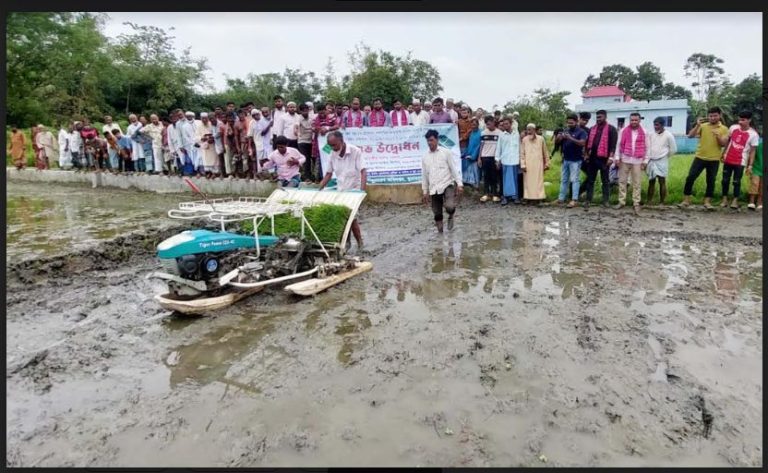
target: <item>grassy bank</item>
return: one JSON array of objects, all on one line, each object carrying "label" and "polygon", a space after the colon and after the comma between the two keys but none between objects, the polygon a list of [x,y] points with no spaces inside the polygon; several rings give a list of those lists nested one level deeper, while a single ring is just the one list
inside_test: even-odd
[{"label": "grassy bank", "polygon": [[[668,194],[666,203],[671,204],[682,202],[685,182],[691,163],[695,157],[691,154],[687,155],[678,154],[670,157],[669,174],[667,181]],[[550,169],[546,171],[544,177],[547,200],[554,200],[558,198],[560,186],[562,157],[558,152],[550,163]],[[697,203],[703,203],[706,186],[705,173],[702,173],[694,185],[692,202]],[[721,184],[723,167],[721,164],[716,180],[713,202],[718,203],[722,195]],[[745,174],[742,179],[741,188],[742,195],[740,201],[748,202],[749,177]],[[598,175],[594,193],[593,202],[599,203],[602,198],[602,187]],[[647,175],[643,172],[642,201],[645,202],[648,183]],[[611,195],[611,204],[618,203],[618,188],[613,188]],[[631,206],[631,186],[627,188],[627,203]],[[658,203],[658,184],[654,198],[654,203]],[[733,194],[732,183],[728,193]]]}]

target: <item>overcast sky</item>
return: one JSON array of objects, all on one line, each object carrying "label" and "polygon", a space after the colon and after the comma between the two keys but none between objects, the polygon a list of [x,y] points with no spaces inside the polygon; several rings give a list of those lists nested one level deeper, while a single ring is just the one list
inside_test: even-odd
[{"label": "overcast sky", "polygon": [[346,53],[362,40],[374,49],[384,49],[399,55],[413,51],[414,57],[428,61],[439,69],[444,90],[443,96],[466,101],[473,107],[481,106],[488,109],[541,87],[570,91],[569,104],[581,103],[580,88],[589,73],[597,74],[603,66],[618,63],[633,67],[649,60],[661,68],[667,80],[689,87],[691,81],[684,77],[683,66],[687,57],[694,52],[714,54],[725,60],[724,69],[735,83],[752,73],[762,73],[762,13],[382,13],[183,13],[179,12],[119,13],[111,12],[104,32],[111,37],[130,30],[121,23],[127,21],[166,28],[175,27],[176,48],[191,47],[192,56],[208,58],[210,82],[220,90],[224,84],[224,74],[241,78],[250,73],[282,72],[286,66],[322,73],[329,57],[333,58],[337,73],[341,75],[349,71]]}]

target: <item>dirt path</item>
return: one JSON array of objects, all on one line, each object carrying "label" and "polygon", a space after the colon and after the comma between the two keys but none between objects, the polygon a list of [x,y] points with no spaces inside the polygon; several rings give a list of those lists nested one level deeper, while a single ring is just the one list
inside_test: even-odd
[{"label": "dirt path", "polygon": [[[157,267],[150,249],[160,235],[148,235],[143,244],[109,243],[81,257],[59,258],[8,270],[7,339],[8,466],[387,466],[641,466],[762,466],[762,220],[755,214],[650,211],[637,219],[628,212],[550,208],[494,208],[468,203],[461,208],[455,231],[440,237],[433,232],[426,207],[364,207],[362,224],[375,270],[311,299],[297,301],[274,290],[206,319],[169,318],[150,298],[162,288],[142,277]],[[133,248],[110,259],[117,248]]]}]

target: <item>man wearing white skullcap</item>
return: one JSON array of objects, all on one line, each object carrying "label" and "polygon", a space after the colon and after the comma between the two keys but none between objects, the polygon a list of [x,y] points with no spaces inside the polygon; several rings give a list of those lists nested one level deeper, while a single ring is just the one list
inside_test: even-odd
[{"label": "man wearing white skullcap", "polygon": [[519,132],[519,124],[518,120],[520,115],[519,112],[515,111],[512,114],[512,121],[511,125],[512,129],[516,132]]},{"label": "man wearing white skullcap", "polygon": [[285,136],[288,141],[288,146],[292,148],[298,148],[298,124],[301,118],[301,117],[296,111],[296,106],[295,102],[287,102],[287,112],[279,118],[279,121],[276,121],[276,127],[275,132],[277,136]]},{"label": "man wearing white skullcap", "polygon": [[544,173],[549,167],[549,152],[544,137],[536,133],[536,125],[530,122],[526,127],[526,135],[522,140],[521,144],[520,161],[521,169],[524,174],[524,183],[523,187],[524,199],[535,201],[544,200],[546,196],[544,188]]},{"label": "man wearing white skullcap", "polygon": [[413,99],[413,111],[410,115],[410,124],[412,125],[419,126],[428,125],[430,118],[429,113],[423,110],[422,109],[421,101],[418,99]]}]

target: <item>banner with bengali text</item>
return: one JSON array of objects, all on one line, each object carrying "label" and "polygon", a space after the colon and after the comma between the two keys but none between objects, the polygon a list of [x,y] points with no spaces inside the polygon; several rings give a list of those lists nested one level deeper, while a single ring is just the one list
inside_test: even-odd
[{"label": "banner with bengali text", "polygon": [[[382,127],[349,128],[342,130],[345,142],[361,147],[364,164],[367,171],[367,183],[372,184],[412,184],[421,182],[421,161],[428,149],[425,133],[430,129],[438,130],[440,145],[449,150],[453,156],[458,170],[461,171],[461,160],[457,126],[453,124],[434,124],[422,126]],[[327,143],[326,136],[320,135],[318,141],[323,169],[328,169],[331,150]]]}]

